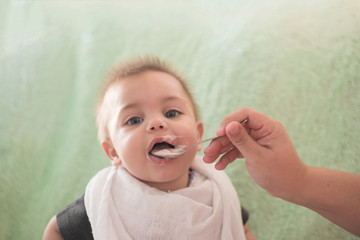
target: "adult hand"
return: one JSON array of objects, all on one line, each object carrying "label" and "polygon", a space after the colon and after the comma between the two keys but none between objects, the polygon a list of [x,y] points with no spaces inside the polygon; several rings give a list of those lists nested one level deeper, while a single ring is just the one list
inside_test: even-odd
[{"label": "adult hand", "polygon": [[[295,190],[299,187],[299,182],[305,175],[308,167],[301,161],[285,129],[280,122],[270,118],[261,113],[248,108],[241,108],[225,117],[217,131],[217,135],[222,137],[215,139],[204,151],[205,156],[203,160],[208,163],[212,163],[223,153],[215,167],[220,170],[225,169],[228,164],[232,162],[237,158],[245,158],[247,170],[256,183],[274,196],[283,197],[283,195]],[[249,119],[245,124],[240,124],[244,119]]]}]

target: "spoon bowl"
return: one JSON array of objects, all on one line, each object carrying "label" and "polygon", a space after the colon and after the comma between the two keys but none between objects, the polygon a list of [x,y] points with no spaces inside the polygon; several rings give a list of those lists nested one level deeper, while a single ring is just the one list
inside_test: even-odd
[{"label": "spoon bowl", "polygon": [[218,136],[216,137],[214,137],[203,140],[200,142],[194,144],[185,149],[184,147],[186,146],[182,145],[181,145],[178,147],[173,148],[169,149],[162,149],[157,151],[153,151],[152,154],[159,157],[166,158],[175,158],[183,154],[187,151],[198,145],[212,140],[218,138]]}]

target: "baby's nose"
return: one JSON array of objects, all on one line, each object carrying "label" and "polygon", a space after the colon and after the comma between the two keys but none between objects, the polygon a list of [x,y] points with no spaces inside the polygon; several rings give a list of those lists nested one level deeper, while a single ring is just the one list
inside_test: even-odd
[{"label": "baby's nose", "polygon": [[151,127],[151,130],[159,129],[163,129],[163,126],[161,125],[157,125],[159,126],[155,126]]},{"label": "baby's nose", "polygon": [[159,118],[160,119],[155,119],[150,122],[148,128],[149,131],[164,130],[168,127],[167,126],[165,122]]}]

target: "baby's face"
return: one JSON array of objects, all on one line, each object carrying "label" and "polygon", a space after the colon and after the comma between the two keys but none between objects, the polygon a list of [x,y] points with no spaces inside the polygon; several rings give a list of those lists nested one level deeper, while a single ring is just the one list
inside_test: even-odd
[{"label": "baby's face", "polygon": [[201,140],[203,132],[203,122],[196,121],[192,103],[190,99],[177,79],[167,73],[155,71],[147,71],[142,73],[126,77],[110,87],[105,97],[108,103],[105,107],[109,107],[110,116],[109,124],[110,140],[103,144],[105,150],[111,158],[119,159],[123,167],[127,169],[133,176],[152,186],[165,190],[174,190],[186,186],[189,167],[195,156],[197,148],[191,149],[181,156],[167,159],[157,157],[151,154],[152,148],[172,147],[183,145],[189,146]]}]

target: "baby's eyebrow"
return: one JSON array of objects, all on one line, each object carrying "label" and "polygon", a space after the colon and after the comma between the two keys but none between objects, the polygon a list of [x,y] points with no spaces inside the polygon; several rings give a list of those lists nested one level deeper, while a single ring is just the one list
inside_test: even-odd
[{"label": "baby's eyebrow", "polygon": [[168,96],[170,97],[165,97],[161,100],[166,101],[172,101],[179,100],[183,102],[184,103],[186,103],[186,99],[185,101],[183,98],[175,96]]},{"label": "baby's eyebrow", "polygon": [[[125,104],[122,106],[120,106],[120,108],[121,110],[125,110],[133,108],[136,108],[140,106],[141,104],[142,103],[134,102],[133,103]],[[169,97],[165,97],[161,99],[161,101],[165,101],[180,100],[184,102],[185,102],[185,100],[179,97],[175,96],[167,96]]]},{"label": "baby's eyebrow", "polygon": [[136,108],[140,105],[137,103],[131,103],[120,107],[120,111],[119,112],[129,109],[134,108]]}]

